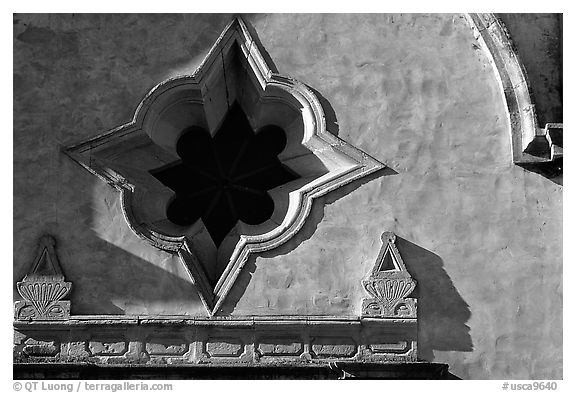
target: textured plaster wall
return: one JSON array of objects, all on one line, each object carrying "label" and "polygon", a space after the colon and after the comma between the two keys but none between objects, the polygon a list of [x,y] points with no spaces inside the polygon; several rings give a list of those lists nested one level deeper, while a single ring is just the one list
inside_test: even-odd
[{"label": "textured plaster wall", "polygon": [[[419,355],[425,360],[449,363],[452,373],[463,378],[560,378],[562,374],[562,187],[544,177],[511,164],[511,148],[505,108],[493,70],[462,15],[245,15],[280,73],[297,78],[318,91],[326,111],[329,130],[392,168],[317,199],[307,224],[298,235],[282,247],[249,260],[223,310],[233,315],[264,314],[359,315],[361,299],[366,296],[359,283],[371,268],[380,247],[380,234],[387,229],[398,234],[397,246],[418,284],[419,312]],[[75,143],[130,120],[135,108],[149,89],[166,78],[195,70],[228,21],[231,15],[140,16],[82,15],[14,15],[14,282],[25,274],[35,256],[37,240],[44,233],[54,234],[63,270],[73,285],[72,314],[206,314],[177,258],[153,248],[132,234],[121,215],[118,193],[63,155],[59,146]]]}]

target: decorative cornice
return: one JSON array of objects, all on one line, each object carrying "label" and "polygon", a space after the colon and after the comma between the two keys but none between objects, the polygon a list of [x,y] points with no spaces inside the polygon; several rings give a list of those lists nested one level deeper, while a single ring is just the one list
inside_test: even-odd
[{"label": "decorative cornice", "polygon": [[339,361],[357,361],[379,363],[398,363],[413,362],[417,360],[417,326],[414,320],[399,320],[312,316],[304,318],[281,316],[267,318],[251,317],[210,318],[152,317],[148,318],[120,316],[107,318],[100,316],[75,316],[66,321],[14,322],[14,357],[17,362],[83,363],[124,365],[145,364],[183,365],[210,364],[215,366],[272,365],[290,364],[294,365],[317,364]]},{"label": "decorative cornice", "polygon": [[359,316],[316,315],[302,316],[275,315],[271,316],[247,316],[205,317],[181,315],[164,315],[153,316],[131,315],[73,315],[64,320],[44,320],[40,321],[22,320],[15,320],[13,323],[15,327],[37,327],[42,326],[46,328],[55,327],[67,329],[73,326],[91,326],[95,325],[110,326],[164,325],[177,326],[200,326],[240,328],[248,327],[285,326],[295,325],[320,326],[327,325],[336,326],[381,325],[391,326],[395,324],[410,325],[417,322],[413,319],[399,318],[392,318],[388,319]]}]

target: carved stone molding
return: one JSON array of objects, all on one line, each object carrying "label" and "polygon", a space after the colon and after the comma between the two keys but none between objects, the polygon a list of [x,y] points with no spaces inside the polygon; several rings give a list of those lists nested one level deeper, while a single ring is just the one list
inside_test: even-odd
[{"label": "carved stone molding", "polygon": [[486,13],[474,13],[466,15],[468,21],[473,30],[475,36],[491,62],[500,85],[507,110],[510,124],[513,162],[517,164],[542,164],[562,160],[562,123],[547,123],[544,128],[540,128],[537,119],[534,105],[531,98],[529,82],[527,75],[504,24],[494,14]]},{"label": "carved stone molding", "polygon": [[69,318],[70,314],[70,300],[62,300],[71,290],[72,283],[66,281],[61,269],[59,263],[55,250],[55,241],[52,237],[47,235],[41,238],[39,244],[39,251],[30,271],[20,282],[17,282],[17,290],[24,300],[15,302],[15,320],[65,320]]},{"label": "carved stone molding", "polygon": [[[328,132],[323,108],[312,90],[294,79],[274,73],[265,60],[243,21],[236,17],[227,26],[197,70],[193,74],[168,80],[154,87],[137,107],[132,121],[94,138],[66,148],[64,152],[86,169],[120,191],[124,217],[132,230],[139,236],[162,250],[178,253],[210,316],[217,313],[250,254],[274,249],[292,238],[303,226],[310,212],[313,200],[335,189],[383,168],[383,164]],[[261,225],[250,225],[240,222],[222,242],[222,246],[212,245],[201,220],[188,227],[180,227],[166,218],[166,207],[175,194],[150,175],[150,171],[177,161],[176,146],[184,128],[201,127],[215,133],[229,108],[238,102],[255,130],[270,124],[283,128],[287,139],[286,146],[278,156],[281,163],[298,175],[298,179],[269,191],[275,205],[272,217]],[[223,269],[210,276],[209,272],[216,263]],[[206,261],[206,255],[215,255],[214,260]]]},{"label": "carved stone molding", "polygon": [[[325,316],[286,316],[214,317],[101,315],[69,316],[70,301],[60,300],[70,291],[71,283],[66,282],[55,252],[55,240],[46,235],[40,241],[38,254],[29,273],[18,284],[18,288],[25,300],[15,302],[14,349],[15,362],[22,363],[48,362],[53,363],[89,363],[109,365],[146,364],[182,365],[189,364],[239,365],[270,364],[318,364],[336,361],[382,363],[417,362],[417,321],[397,311],[386,318],[368,312],[361,317]],[[378,278],[388,262],[403,271],[405,266],[397,252],[384,247],[371,276]],[[393,247],[394,236],[386,232],[383,236]],[[57,306],[67,312],[55,314],[52,310]],[[24,315],[21,310],[31,310]],[[399,308],[388,305],[395,310]]]},{"label": "carved stone molding", "polygon": [[406,318],[413,319],[417,318],[417,304],[416,299],[408,297],[416,287],[416,282],[407,271],[401,256],[395,244],[396,236],[391,232],[384,232],[381,237],[383,244],[374,266],[368,278],[362,281],[363,286],[367,292],[371,295],[371,298],[364,299],[362,305],[362,315],[367,317],[386,318]]},{"label": "carved stone molding", "polygon": [[76,362],[113,365],[128,364],[197,364],[234,365],[325,364],[335,361],[344,361],[382,363],[404,363],[417,361],[417,332],[415,320],[325,316],[293,317],[284,316],[268,317],[217,317],[207,318],[179,317],[73,316],[68,321],[15,321],[14,355],[17,363],[47,362],[62,363]]}]

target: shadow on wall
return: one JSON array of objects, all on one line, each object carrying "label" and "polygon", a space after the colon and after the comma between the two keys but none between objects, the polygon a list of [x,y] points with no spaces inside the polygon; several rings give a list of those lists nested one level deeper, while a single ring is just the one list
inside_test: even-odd
[{"label": "shadow on wall", "polygon": [[[56,241],[56,253],[67,281],[72,282],[72,290],[67,299],[71,300],[71,315],[87,315],[164,314],[185,314],[197,309],[202,316],[206,313],[193,285],[187,277],[179,261],[166,252],[155,265],[149,261],[147,255],[158,255],[154,248],[130,233],[119,209],[120,195],[108,185],[83,169],[76,163],[64,156],[59,156],[61,161],[60,172],[61,182],[70,186],[61,188],[58,221],[44,221],[35,226],[41,228],[36,239],[27,242],[27,246],[36,245],[41,234],[52,234]],[[128,248],[122,248],[101,237],[103,231],[121,246],[126,244]],[[104,224],[96,224],[96,215],[110,215]],[[27,273],[32,261],[26,261],[18,281]],[[94,197],[102,201],[95,205]],[[138,249],[138,256],[130,250]],[[126,227],[119,231],[117,226]]]},{"label": "shadow on wall", "polygon": [[[339,136],[339,128],[335,112],[329,102],[319,91],[308,85],[306,85],[317,97],[324,111],[326,124],[326,130],[335,136]],[[243,18],[248,30],[252,37],[261,54],[272,71],[277,74],[281,74],[273,60],[265,48],[260,39],[256,30],[248,20],[246,20],[252,16],[244,15]]]},{"label": "shadow on wall", "polygon": [[[100,234],[93,231],[93,211],[88,207],[90,198],[89,193],[83,193],[86,202],[82,211],[76,212],[79,216],[88,218],[83,223],[70,210],[66,214],[72,217],[68,224],[75,226],[74,230],[65,231],[57,225],[48,232],[56,236],[63,231],[69,235],[57,244],[57,252],[61,260],[67,280],[74,284],[68,299],[72,300],[71,309],[72,315],[92,314],[113,315],[159,313],[166,307],[174,314],[194,314],[207,315],[192,283],[182,275],[181,261],[165,260],[162,267],[155,265],[143,258],[100,238]],[[166,51],[164,56],[154,57],[145,71],[152,80],[162,80],[182,74],[191,73],[190,64],[198,56],[204,57],[226,24],[232,20],[232,16],[227,14],[205,14],[201,15],[141,15],[131,19],[132,25],[143,19],[151,23],[173,19],[173,25],[193,24],[192,31],[199,30],[196,39],[182,40],[176,28],[165,33],[168,37],[172,34],[176,43],[186,46],[186,50],[177,56],[170,50],[156,46],[152,47]],[[60,163],[73,168],[68,179],[64,178],[60,183],[73,186],[62,189],[88,190],[91,181],[100,182],[59,152]],[[38,39],[46,31],[30,28],[28,32],[17,37],[20,41]],[[86,136],[68,136],[63,145],[72,145]],[[147,35],[135,41],[137,48],[144,47],[148,39],[155,39]],[[79,185],[78,180],[70,181],[71,177],[79,175],[86,182],[85,186]],[[129,112],[139,104],[136,100],[125,105]],[[91,20],[96,26],[102,20],[95,15]],[[103,129],[96,128],[91,131],[95,135],[102,133]],[[90,36],[98,38],[101,33],[99,29]],[[263,17],[258,15],[248,15],[253,20]],[[19,297],[14,284],[15,298]],[[88,261],[81,255],[90,255]],[[152,246],[143,243],[143,248]],[[152,83],[147,89],[154,88]],[[94,86],[95,92],[99,86]],[[161,77],[166,72],[170,73]]]},{"label": "shadow on wall", "polygon": [[[85,265],[82,269],[69,269],[65,272],[67,280],[73,282],[71,311],[72,315],[93,314],[117,315],[134,314],[162,314],[166,304],[170,304],[168,313],[175,314],[179,313],[185,314],[192,309],[198,309],[201,314],[205,314],[204,308],[191,282],[177,274],[180,262],[175,260],[164,262],[171,265],[164,267],[157,266],[114,245],[95,236],[90,241],[88,246],[95,253],[102,256],[90,262],[90,266]],[[90,254],[90,250],[83,249],[82,252]],[[186,310],[180,309],[186,306]],[[60,256],[65,257],[65,253]],[[174,272],[168,270],[172,268]]]},{"label": "shadow on wall", "polygon": [[421,360],[434,361],[434,351],[452,351],[471,352],[473,348],[472,340],[469,333],[470,329],[466,324],[472,315],[468,305],[460,295],[443,267],[443,260],[437,255],[407,240],[397,236],[396,245],[410,273],[417,282],[417,286],[414,294],[418,299],[418,353]]},{"label": "shadow on wall", "polygon": [[536,173],[548,179],[554,183],[559,185],[563,185],[563,159],[561,158],[552,162],[548,162],[535,164],[516,164],[526,170],[531,172]]},{"label": "shadow on wall", "polygon": [[238,302],[245,292],[256,268],[256,257],[272,258],[290,253],[302,243],[312,237],[316,230],[318,225],[323,219],[325,206],[335,202],[341,198],[355,191],[363,185],[380,177],[394,175],[398,174],[393,169],[386,167],[382,169],[362,178],[350,183],[314,200],[309,215],[301,229],[287,242],[275,249],[261,253],[251,255],[247,261],[243,269],[231,290],[218,315],[226,315],[233,312]]}]

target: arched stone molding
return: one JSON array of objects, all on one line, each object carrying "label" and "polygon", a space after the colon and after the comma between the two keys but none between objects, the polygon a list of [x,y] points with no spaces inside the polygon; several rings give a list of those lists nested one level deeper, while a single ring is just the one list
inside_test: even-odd
[{"label": "arched stone molding", "polygon": [[493,13],[473,13],[465,15],[473,31],[475,36],[492,64],[501,89],[508,113],[510,125],[513,162],[517,164],[532,164],[547,163],[562,158],[562,123],[547,123],[544,128],[540,128],[538,123],[534,105],[532,101],[528,77],[504,24]]},{"label": "arched stone molding", "polygon": [[[179,254],[210,316],[216,314],[250,254],[274,249],[292,238],[303,226],[310,212],[313,200],[335,189],[383,168],[383,164],[328,132],[323,109],[315,94],[301,82],[272,72],[242,20],[235,17],[227,26],[197,70],[193,74],[167,80],[153,88],[137,107],[132,121],[94,138],[67,148],[63,151],[86,169],[121,192],[123,214],[130,228],[139,236],[161,249]],[[239,236],[226,238],[218,249],[204,249],[205,253],[216,253],[218,261],[224,260],[225,268],[215,283],[210,282],[197,252],[203,231],[201,222],[186,228],[180,228],[166,220],[165,210],[172,193],[147,173],[152,169],[176,160],[175,146],[183,126],[196,125],[206,127],[213,134],[228,110],[235,101],[239,102],[255,130],[268,123],[280,126],[286,131],[287,145],[278,157],[283,164],[298,174],[300,179],[269,191],[275,203],[275,210],[270,220],[255,226],[239,224]]]}]

